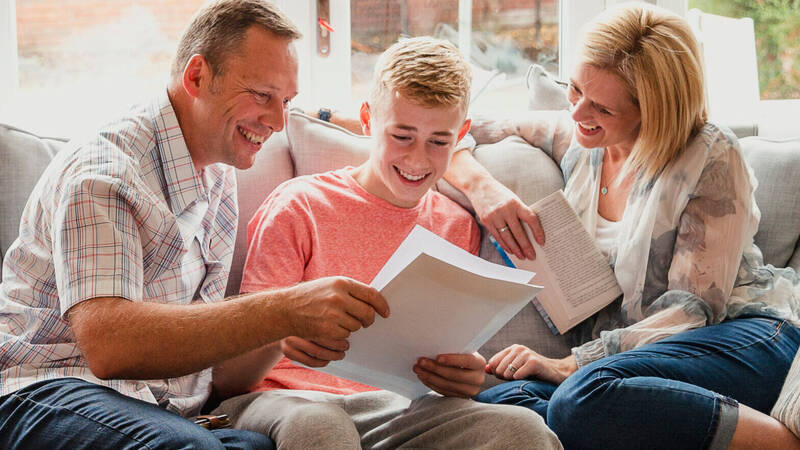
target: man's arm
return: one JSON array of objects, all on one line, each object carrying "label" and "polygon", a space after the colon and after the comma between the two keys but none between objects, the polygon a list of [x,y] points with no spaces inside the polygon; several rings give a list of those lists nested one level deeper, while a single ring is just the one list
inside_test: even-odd
[{"label": "man's arm", "polygon": [[97,298],[80,303],[71,309],[68,316],[75,338],[93,373],[101,379],[153,379],[175,377],[198,371],[292,335],[318,340],[344,340],[354,331],[373,322],[375,310],[382,315],[388,315],[388,305],[378,292],[363,283],[341,277],[329,277],[283,289],[250,294],[229,301],[211,304],[176,305],[129,301],[121,298]]}]

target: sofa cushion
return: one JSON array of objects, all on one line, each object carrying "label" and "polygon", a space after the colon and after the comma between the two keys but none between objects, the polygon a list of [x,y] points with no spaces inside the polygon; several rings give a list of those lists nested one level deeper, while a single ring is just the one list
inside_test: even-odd
[{"label": "sofa cushion", "polygon": [[769,139],[758,137],[745,137],[739,141],[745,157],[752,168],[758,181],[758,187],[755,193],[757,203],[761,212],[761,221],[754,241],[762,251],[765,261],[777,267],[783,267],[790,265],[796,269],[800,269],[800,256],[797,249],[800,236],[800,174],[800,138],[788,139]]},{"label": "sofa cushion", "polygon": [[2,161],[2,171],[0,175],[0,221],[0,277],[2,273],[2,261],[9,247],[18,235],[21,215],[28,198],[43,171],[57,151],[64,147],[66,139],[44,137],[6,125],[0,124],[0,157]]},{"label": "sofa cushion", "polygon": [[536,110],[563,110],[569,108],[569,102],[567,98],[567,83],[557,79],[546,71],[541,65],[536,64],[532,64],[528,69],[526,76],[526,83],[528,91],[528,109],[533,111]]},{"label": "sofa cushion", "polygon": [[371,137],[355,134],[337,125],[317,119],[305,114],[299,110],[292,110],[289,114],[287,133],[291,156],[294,163],[296,176],[320,173],[341,168],[347,166],[357,166],[367,160],[371,146]]}]

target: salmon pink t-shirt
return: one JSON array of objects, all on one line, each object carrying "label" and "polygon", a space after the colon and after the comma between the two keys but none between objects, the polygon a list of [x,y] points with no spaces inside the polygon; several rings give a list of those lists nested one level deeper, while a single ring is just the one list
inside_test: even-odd
[{"label": "salmon pink t-shirt", "polygon": [[[457,204],[438,192],[428,191],[414,208],[398,207],[367,192],[350,174],[349,168],[291,179],[277,187],[260,207],[248,225],[248,251],[240,291],[244,293],[285,286],[329,276],[346,276],[365,283],[370,282],[414,227],[420,225],[474,254],[478,253],[480,242],[479,228],[470,214]],[[341,394],[349,394],[378,389],[303,367],[283,358],[255,390],[288,389],[313,390]]]}]

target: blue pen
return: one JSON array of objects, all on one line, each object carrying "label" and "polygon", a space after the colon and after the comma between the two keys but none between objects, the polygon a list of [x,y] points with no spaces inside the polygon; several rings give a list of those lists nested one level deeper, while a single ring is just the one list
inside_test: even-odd
[{"label": "blue pen", "polygon": [[490,241],[494,246],[500,255],[505,264],[510,267],[516,268],[515,264],[512,262],[505,251],[495,239],[491,234],[489,237]]}]

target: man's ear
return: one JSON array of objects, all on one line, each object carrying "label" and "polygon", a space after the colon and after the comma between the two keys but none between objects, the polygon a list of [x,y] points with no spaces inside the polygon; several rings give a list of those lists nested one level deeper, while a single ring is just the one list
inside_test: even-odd
[{"label": "man's ear", "polygon": [[370,120],[371,116],[370,115],[370,107],[367,101],[361,104],[360,113],[360,120],[363,134],[369,136],[371,135]]},{"label": "man's ear", "polygon": [[186,65],[183,72],[182,85],[185,91],[192,97],[198,97],[202,88],[206,87],[210,83],[211,75],[210,67],[204,57],[199,54],[194,54],[189,60]]},{"label": "man's ear", "polygon": [[471,126],[471,119],[466,119],[462,126],[461,127],[458,134],[458,138],[456,142],[460,141],[467,133],[469,130]]}]

